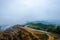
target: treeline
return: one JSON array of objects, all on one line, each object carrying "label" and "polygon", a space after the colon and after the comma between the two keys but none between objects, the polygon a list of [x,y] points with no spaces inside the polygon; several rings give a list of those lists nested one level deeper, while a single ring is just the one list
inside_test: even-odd
[{"label": "treeline", "polygon": [[38,23],[34,23],[33,22],[25,24],[29,26],[27,27],[33,28],[38,30],[42,30],[55,33],[60,34],[60,26],[57,26],[52,24],[48,24]]}]

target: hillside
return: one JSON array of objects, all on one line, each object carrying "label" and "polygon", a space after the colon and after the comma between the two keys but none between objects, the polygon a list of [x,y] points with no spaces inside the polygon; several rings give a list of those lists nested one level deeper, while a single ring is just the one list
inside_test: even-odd
[{"label": "hillside", "polygon": [[52,34],[49,34],[38,31],[34,30],[32,30],[21,25],[16,25],[12,26],[12,27],[7,29],[4,31],[0,32],[0,40],[54,40],[54,38]]}]

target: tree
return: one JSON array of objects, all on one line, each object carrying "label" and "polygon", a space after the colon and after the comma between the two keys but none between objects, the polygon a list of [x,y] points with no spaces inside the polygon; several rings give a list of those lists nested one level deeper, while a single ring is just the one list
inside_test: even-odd
[{"label": "tree", "polygon": [[60,26],[57,27],[55,32],[59,34],[60,34]]}]

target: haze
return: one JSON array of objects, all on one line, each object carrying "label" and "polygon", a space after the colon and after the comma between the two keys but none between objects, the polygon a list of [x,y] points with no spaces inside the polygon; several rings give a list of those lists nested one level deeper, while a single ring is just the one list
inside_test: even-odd
[{"label": "haze", "polygon": [[54,20],[52,21],[56,20],[60,20],[60,0],[0,0],[0,25],[13,24],[22,24],[29,21],[34,21],[47,20]]}]

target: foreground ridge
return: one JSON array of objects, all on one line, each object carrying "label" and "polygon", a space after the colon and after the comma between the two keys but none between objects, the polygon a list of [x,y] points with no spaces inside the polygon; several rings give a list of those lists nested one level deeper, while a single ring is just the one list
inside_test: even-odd
[{"label": "foreground ridge", "polygon": [[54,39],[53,35],[49,34],[45,34],[45,33],[34,30],[32,30],[23,26],[24,25],[14,25],[13,27],[9,28],[2,32],[0,32],[0,40],[54,40]]}]

